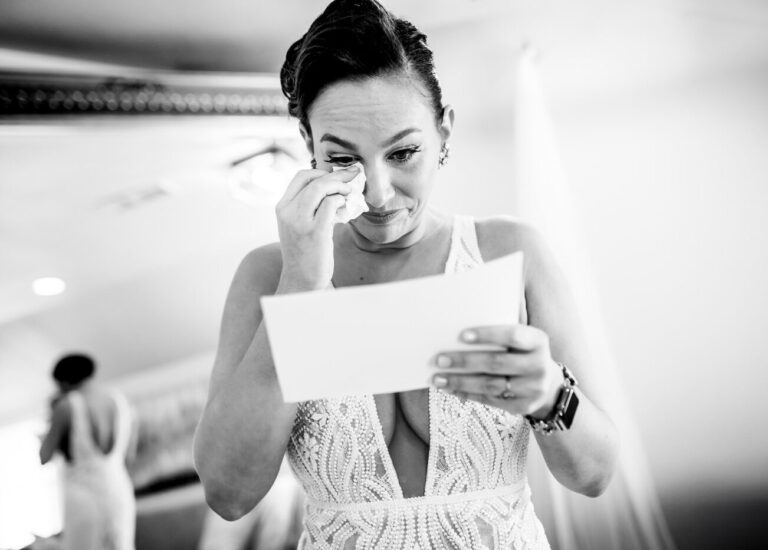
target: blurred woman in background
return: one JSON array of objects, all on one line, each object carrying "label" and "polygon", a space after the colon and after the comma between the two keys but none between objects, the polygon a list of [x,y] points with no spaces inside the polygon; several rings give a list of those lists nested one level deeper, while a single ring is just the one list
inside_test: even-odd
[{"label": "blurred woman in background", "polygon": [[62,540],[64,550],[133,550],[135,534],[135,500],[132,485],[125,466],[132,440],[133,413],[127,401],[118,391],[103,389],[93,381],[95,365],[92,359],[85,355],[75,354],[65,356],[56,363],[52,375],[60,390],[53,398],[50,428],[43,441],[40,451],[40,461],[46,464],[58,450],[66,461],[64,491],[65,495]]}]

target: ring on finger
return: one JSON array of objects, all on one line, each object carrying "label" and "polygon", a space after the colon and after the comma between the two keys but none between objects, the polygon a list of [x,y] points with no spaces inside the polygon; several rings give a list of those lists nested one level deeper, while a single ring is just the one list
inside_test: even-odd
[{"label": "ring on finger", "polygon": [[507,399],[507,400],[515,398],[515,394],[512,391],[512,385],[511,387],[512,379],[510,376],[505,376],[505,388],[502,392],[498,397],[503,399]]}]

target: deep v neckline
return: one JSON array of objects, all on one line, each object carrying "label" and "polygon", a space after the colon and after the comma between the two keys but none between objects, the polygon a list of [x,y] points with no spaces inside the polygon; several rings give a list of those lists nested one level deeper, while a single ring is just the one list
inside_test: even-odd
[{"label": "deep v neckline", "polygon": [[[397,500],[416,501],[432,496],[432,488],[434,484],[436,453],[438,448],[434,439],[435,433],[434,424],[436,411],[434,407],[437,389],[427,386],[427,392],[428,436],[427,440],[428,452],[424,490],[424,494],[420,496],[408,497],[404,496],[399,476],[385,439],[383,427],[375,401],[374,394],[366,394],[365,399],[372,422],[379,452],[382,458],[383,464],[391,483],[393,492]],[[452,221],[451,234],[449,249],[443,269],[442,274],[447,274],[454,271],[451,267],[455,257],[459,252],[460,240],[460,221],[459,216],[454,216]]]},{"label": "deep v neckline", "polygon": [[435,454],[437,447],[434,443],[434,436],[435,432],[433,424],[435,411],[433,406],[436,390],[431,386],[427,388],[428,394],[428,402],[427,409],[429,429],[428,442],[428,453],[424,494],[420,496],[404,497],[398,474],[384,436],[384,431],[373,394],[365,394],[369,414],[371,418],[379,452],[382,458],[383,464],[391,483],[393,492],[397,500],[404,500],[413,501],[431,496],[431,488],[434,483],[434,465],[436,458]]}]

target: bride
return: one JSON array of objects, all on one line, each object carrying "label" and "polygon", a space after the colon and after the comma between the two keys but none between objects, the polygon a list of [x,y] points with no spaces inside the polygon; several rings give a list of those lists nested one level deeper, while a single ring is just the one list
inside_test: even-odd
[{"label": "bride", "polygon": [[[255,506],[272,486],[285,453],[308,497],[300,548],[484,548],[547,549],[550,545],[532,506],[526,474],[526,459],[531,430],[552,474],[562,485],[583,495],[598,496],[605,490],[616,464],[617,430],[603,410],[593,382],[581,374],[588,357],[571,297],[548,249],[533,228],[501,217],[479,220],[437,212],[429,206],[429,196],[447,159],[455,112],[444,103],[425,36],[407,21],[395,17],[374,0],[336,0],[313,22],[306,34],[289,48],[281,73],[282,87],[312,158],[312,168],[297,173],[276,208],[280,242],[251,251],[237,269],[226,303],[207,405],[195,435],[195,460],[210,507],[227,519],[239,518]],[[517,251],[525,252],[525,287],[518,325],[467,327],[457,339],[484,346],[474,351],[435,350],[435,374],[430,388],[394,394],[362,395],[285,404],[276,378],[259,304],[261,296],[388,282],[464,270]],[[367,211],[348,223],[337,223],[354,188],[350,182],[362,173]],[[361,305],[359,323],[377,314]],[[399,345],[380,333],[381,346]]]}]

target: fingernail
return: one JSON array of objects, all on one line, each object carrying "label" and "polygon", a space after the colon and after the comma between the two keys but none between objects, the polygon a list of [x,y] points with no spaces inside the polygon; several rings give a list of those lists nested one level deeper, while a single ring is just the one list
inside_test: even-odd
[{"label": "fingernail", "polygon": [[447,386],[448,384],[448,378],[442,375],[437,375],[433,377],[433,385],[438,388],[443,388]]},{"label": "fingernail", "polygon": [[451,358],[445,355],[438,355],[436,362],[437,366],[441,368],[447,368],[451,366],[452,362]]},{"label": "fingernail", "polygon": [[461,334],[461,338],[466,342],[472,342],[477,341],[478,337],[476,332],[471,330],[466,330]]}]

